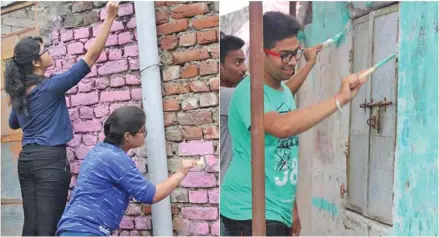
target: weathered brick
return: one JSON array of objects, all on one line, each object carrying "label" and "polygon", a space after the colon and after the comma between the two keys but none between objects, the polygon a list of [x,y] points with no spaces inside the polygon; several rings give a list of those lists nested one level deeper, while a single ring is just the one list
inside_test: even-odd
[{"label": "weathered brick", "polygon": [[78,159],[83,160],[86,156],[88,153],[93,147],[89,146],[85,146],[81,145],[77,147],[75,151],[75,154]]},{"label": "weathered brick", "polygon": [[191,222],[189,228],[190,235],[200,236],[203,235],[208,235],[209,233],[209,224],[205,222]]},{"label": "weathered brick", "polygon": [[70,167],[71,173],[76,174],[76,175],[79,174],[80,167],[82,163],[82,160],[74,160],[74,161],[70,163]]},{"label": "weathered brick", "polygon": [[179,1],[166,1],[166,6],[169,6],[167,7],[172,6],[182,3]]},{"label": "weathered brick", "polygon": [[214,47],[209,47],[209,49],[208,49],[213,59],[219,59],[219,50],[218,46]]},{"label": "weathered brick", "polygon": [[112,34],[114,35],[109,35],[109,37],[107,39],[105,46],[114,46],[118,44],[118,35],[116,34]]},{"label": "weathered brick", "polygon": [[192,46],[196,44],[197,40],[196,33],[194,32],[189,32],[191,33],[187,33],[180,36],[180,46]]},{"label": "weathered brick", "polygon": [[136,28],[136,17],[132,17],[134,18],[131,18],[129,22],[127,24],[127,28],[130,29]]},{"label": "weathered brick", "polygon": [[122,58],[122,50],[120,49],[110,49],[109,52],[109,59],[112,60],[118,60]]},{"label": "weathered brick", "polygon": [[108,60],[107,53],[108,52],[104,51],[100,54],[100,56],[97,60],[96,62],[104,62]]},{"label": "weathered brick", "polygon": [[218,217],[218,209],[214,207],[184,207],[181,209],[182,217],[184,218],[194,220],[216,220]]},{"label": "weathered brick", "polygon": [[179,144],[178,148],[178,152],[179,156],[188,156],[203,155],[214,154],[214,150],[213,143],[210,141],[192,141],[188,142],[183,142]]},{"label": "weathered brick", "polygon": [[175,35],[168,35],[163,37],[162,37],[159,42],[160,48],[163,50],[172,50],[178,47],[178,37]]},{"label": "weathered brick", "polygon": [[72,109],[68,109],[69,116],[72,121],[79,119],[79,112],[78,108],[70,108]]},{"label": "weathered brick", "polygon": [[75,134],[72,140],[69,141],[68,144],[70,147],[76,147],[81,144],[82,135]]},{"label": "weathered brick", "polygon": [[124,51],[124,57],[134,57],[139,55],[138,50],[138,46],[136,45],[127,45],[129,46],[125,46]]},{"label": "weathered brick", "polygon": [[74,35],[75,39],[81,39],[88,38],[92,35],[90,33],[90,29],[89,27],[85,27],[83,28],[75,29],[74,31]]},{"label": "weathered brick", "polygon": [[205,190],[198,190],[196,191],[189,191],[189,201],[192,203],[207,203],[208,201],[207,195],[207,191]]},{"label": "weathered brick", "polygon": [[[134,9],[132,5],[133,4],[122,4],[124,5],[120,5],[118,13],[118,17],[126,16],[128,15],[132,15],[134,13]],[[105,8],[103,8],[100,13],[100,18],[101,20],[105,20],[107,15],[107,9]]]},{"label": "weathered brick", "polygon": [[156,21],[156,25],[159,25],[164,24],[169,22],[168,17],[169,19],[168,13],[165,11],[160,10],[155,12]]},{"label": "weathered brick", "polygon": [[134,88],[136,89],[132,89],[131,92],[131,99],[134,100],[142,100],[142,92],[140,88]]},{"label": "weathered brick", "polygon": [[[181,188],[177,188],[172,191],[170,196],[171,202],[187,202],[189,201],[188,194],[188,190],[186,189]],[[180,162],[179,159],[178,161]]]},{"label": "weathered brick", "polygon": [[210,90],[212,91],[216,91],[219,90],[219,78],[215,77],[217,78],[211,78],[209,81]]},{"label": "weathered brick", "polygon": [[127,208],[125,214],[129,216],[137,216],[141,214],[141,210],[140,205],[135,204],[131,203],[130,203]]},{"label": "weathered brick", "polygon": [[200,95],[200,106],[203,107],[207,107],[214,106],[218,105],[218,98],[216,93],[205,93]]},{"label": "weathered brick", "polygon": [[192,61],[196,61],[208,59],[210,58],[210,56],[207,50],[208,49],[194,49],[196,50],[192,50],[183,52],[176,52],[172,53],[173,61],[174,64],[181,64]]},{"label": "weathered brick", "polygon": [[122,236],[129,236],[130,235],[130,231],[128,230],[124,230],[120,231],[119,235]]},{"label": "weathered brick", "polygon": [[211,228],[210,234],[213,236],[219,236],[220,234],[219,228],[220,224],[219,226],[219,222],[218,220],[210,224],[210,230]]},{"label": "weathered brick", "polygon": [[104,89],[108,87],[110,84],[109,79],[104,77],[105,78],[100,78],[96,79],[96,88],[100,89]]},{"label": "weathered brick", "polygon": [[216,189],[210,190],[208,191],[209,203],[215,204],[219,204],[219,188],[214,188]]},{"label": "weathered brick", "polygon": [[95,92],[87,93],[79,93],[76,95],[72,95],[71,98],[71,102],[72,106],[83,105],[90,105],[98,103],[99,100],[98,93],[96,90]]},{"label": "weathered brick", "polygon": [[198,76],[199,72],[199,70],[198,65],[190,64],[192,65],[188,65],[181,69],[180,74],[181,77],[184,78],[192,78]]},{"label": "weathered brick", "polygon": [[166,129],[165,134],[166,139],[169,141],[176,141],[178,142],[183,140],[182,132],[180,130],[176,129]]},{"label": "weathered brick", "polygon": [[96,144],[98,139],[98,137],[94,135],[87,134],[82,137],[82,138],[84,145],[88,146],[92,146]]},{"label": "weathered brick", "polygon": [[94,89],[94,81],[92,80],[88,80],[84,79],[79,82],[81,83],[78,83],[78,88],[79,92],[89,92]]},{"label": "weathered brick", "polygon": [[219,172],[219,165],[220,165],[216,156],[214,155],[205,155],[207,162],[206,166],[205,171],[211,173]]},{"label": "weathered brick", "polygon": [[131,99],[130,93],[131,92],[127,90],[125,91],[105,91],[101,93],[101,102],[108,102],[123,101],[127,101]]},{"label": "weathered brick", "polygon": [[97,66],[95,65],[91,68],[91,72],[84,77],[87,78],[98,76],[97,75]]},{"label": "weathered brick", "polygon": [[60,36],[60,32],[57,30],[53,30],[50,35],[51,39],[54,40],[58,40]]},{"label": "weathered brick", "polygon": [[59,45],[49,48],[50,55],[54,57],[57,56],[62,56],[66,54],[67,50],[65,46],[63,45]]},{"label": "weathered brick", "polygon": [[93,108],[85,106],[81,106],[79,110],[80,114],[80,118],[87,119],[92,119],[94,117],[93,114]]},{"label": "weathered brick", "polygon": [[209,126],[203,129],[204,136],[204,139],[209,140],[214,139],[218,139],[219,137],[219,131],[217,126]]},{"label": "weathered brick", "polygon": [[72,107],[71,106],[70,102],[70,98],[69,97],[65,97],[67,109],[68,108]]},{"label": "weathered brick", "polygon": [[164,71],[163,75],[164,73],[163,79],[164,81],[168,81],[172,80],[177,79],[180,77],[180,66],[171,66],[165,70]]},{"label": "weathered brick", "polygon": [[73,30],[62,30],[60,31],[61,35],[61,41],[64,42],[69,41],[74,39]]},{"label": "weathered brick", "polygon": [[76,62],[76,60],[71,58],[69,59],[62,60],[63,68],[68,69],[70,69]]},{"label": "weathered brick", "polygon": [[182,20],[178,20],[168,23],[162,24],[158,26],[157,27],[157,35],[162,36],[160,35],[165,35],[179,32],[187,30],[189,27],[189,21],[186,19],[180,19]]},{"label": "weathered brick", "polygon": [[141,236],[139,231],[135,230],[131,230],[129,234],[129,236]]},{"label": "weathered brick", "polygon": [[118,34],[118,41],[119,45],[121,45],[133,42],[133,38],[134,38],[133,34],[130,32],[123,32]]},{"label": "weathered brick", "polygon": [[134,229],[134,222],[132,217],[124,216],[123,217],[120,223],[120,228],[122,229],[126,229],[130,230]]},{"label": "weathered brick", "polygon": [[190,127],[186,126],[182,128],[182,133],[185,140],[199,140],[203,138],[203,136],[202,129],[199,127]]},{"label": "weathered brick", "polygon": [[148,215],[152,213],[152,210],[151,205],[144,204],[142,210],[143,208],[143,213],[144,215]]},{"label": "weathered brick", "polygon": [[184,82],[181,82],[177,83],[164,83],[163,86],[165,94],[165,95],[184,94],[190,92],[190,87],[188,83]]},{"label": "weathered brick", "polygon": [[179,19],[188,17],[192,17],[198,15],[202,15],[208,12],[209,12],[209,8],[207,4],[205,3],[195,3],[191,4],[182,4],[176,7],[171,10],[171,16],[176,19]]},{"label": "weathered brick", "polygon": [[102,126],[101,127],[101,122],[98,120],[90,120],[88,121],[81,122],[83,121],[81,121],[73,123],[73,128],[74,132],[89,132],[100,131]]},{"label": "weathered brick", "polygon": [[146,171],[146,167],[147,163],[145,162],[148,161],[144,158],[134,157],[132,158],[134,163],[135,163],[137,168],[141,173],[145,173]]},{"label": "weathered brick", "polygon": [[195,29],[199,30],[207,28],[218,27],[219,23],[219,16],[206,16],[208,17],[203,17],[195,19],[192,20],[192,25]]},{"label": "weathered brick", "polygon": [[138,216],[134,218],[135,222],[135,225],[137,230],[147,230],[151,229],[151,221],[148,217],[144,216]]},{"label": "weathered brick", "polygon": [[101,75],[106,75],[116,73],[123,72],[128,70],[128,65],[126,60],[124,59],[116,61],[111,61],[106,63],[98,68],[98,74]]},{"label": "weathered brick", "polygon": [[210,30],[206,31],[203,31],[197,32],[197,40],[198,44],[208,44],[212,43],[217,42],[217,34],[216,30]]},{"label": "weathered brick", "polygon": [[109,106],[105,104],[101,104],[94,108],[94,113],[97,118],[102,118],[100,117],[108,116],[109,114]]},{"label": "weathered brick", "polygon": [[179,100],[173,99],[167,99],[163,101],[163,110],[166,111],[179,111],[180,109],[180,105],[178,101]]},{"label": "weathered brick", "polygon": [[[111,27],[110,32],[114,32],[123,30],[124,28],[123,23],[120,21],[114,21]],[[100,28],[102,24],[100,24],[93,27],[93,36],[96,37],[100,32]]]},{"label": "weathered brick", "polygon": [[209,90],[209,89],[205,81],[193,81],[190,86],[191,90],[191,91],[196,92],[208,92]]},{"label": "weathered brick", "polygon": [[139,68],[139,58],[128,58],[129,64],[130,71],[131,70],[138,70]]},{"label": "weathered brick", "polygon": [[113,87],[120,87],[125,86],[125,79],[120,76],[115,76],[110,78],[110,86]]},{"label": "weathered brick", "polygon": [[212,113],[209,111],[189,111],[185,112],[179,112],[177,115],[177,119],[179,124],[184,125],[196,125],[209,124],[213,122],[212,117]]},{"label": "weathered brick", "polygon": [[93,9],[93,2],[83,1],[79,2],[73,2],[72,7],[72,12],[74,13],[86,11]]},{"label": "weathered brick", "polygon": [[[173,230],[179,231],[183,229],[185,225],[186,220],[180,217],[177,216],[173,218]],[[185,234],[179,233],[180,234],[181,234],[184,236],[189,234]]]},{"label": "weathered brick", "polygon": [[219,68],[218,62],[202,62],[200,65],[200,75],[205,75],[214,74],[218,73],[218,66]]},{"label": "weathered brick", "polygon": [[175,125],[177,122],[177,118],[175,113],[169,112],[165,112],[164,115],[164,125],[167,126]]},{"label": "weathered brick", "polygon": [[74,175],[72,175],[71,180],[69,186],[69,188],[71,188],[75,187],[77,180],[76,176]]},{"label": "weathered brick", "polygon": [[76,158],[73,151],[68,147],[66,150],[67,154],[67,158],[70,164],[71,163],[76,159]]},{"label": "weathered brick", "polygon": [[141,82],[138,75],[132,74],[127,74],[126,77],[126,84],[129,85],[140,85],[141,83]]}]

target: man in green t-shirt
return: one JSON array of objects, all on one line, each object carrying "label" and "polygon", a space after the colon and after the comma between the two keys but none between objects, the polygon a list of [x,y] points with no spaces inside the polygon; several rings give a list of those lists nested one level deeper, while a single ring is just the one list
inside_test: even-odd
[{"label": "man in green t-shirt", "polygon": [[[338,110],[353,98],[366,80],[359,78],[357,73],[344,78],[339,92],[334,96],[321,102],[305,108],[297,109],[293,95],[300,87],[315,63],[317,54],[322,49],[321,45],[307,49],[301,49],[297,36],[300,26],[296,19],[288,15],[278,12],[268,12],[263,15],[264,59],[264,112],[265,140],[265,174],[259,174],[265,176],[266,200],[266,235],[284,236],[289,235],[291,226],[294,235],[300,235],[300,222],[296,202],[296,186],[298,179],[298,150],[299,142],[298,135],[314,126]],[[233,159],[221,184],[220,199],[220,214],[225,227],[229,235],[251,235],[252,201],[251,178],[251,132],[250,75],[237,86],[230,100],[228,125],[232,140]],[[303,51],[307,63],[302,69],[294,73],[295,66]]]}]

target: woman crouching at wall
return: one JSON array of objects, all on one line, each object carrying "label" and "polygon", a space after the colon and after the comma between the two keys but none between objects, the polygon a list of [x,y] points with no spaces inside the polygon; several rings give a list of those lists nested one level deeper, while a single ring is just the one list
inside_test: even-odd
[{"label": "woman crouching at wall", "polygon": [[95,64],[105,46],[112,24],[117,16],[119,5],[115,2],[108,2],[107,7],[107,16],[100,28],[98,35],[84,56],[66,72],[52,76],[48,78],[44,77],[46,69],[53,65],[53,59],[45,48],[41,37],[27,37],[20,40],[14,48],[14,57],[6,64],[5,81],[5,91],[11,97],[12,109],[9,119],[9,126],[13,129],[23,128],[22,148],[18,160],[18,172],[23,202],[24,222],[22,236],[53,236],[56,231],[57,224],[66,206],[68,191],[71,175],[66,153],[66,145],[73,137],[73,131],[65,99],[65,93],[75,85],[90,72],[90,68]]},{"label": "woman crouching at wall", "polygon": [[145,114],[140,108],[133,106],[124,106],[117,109],[109,116],[104,125],[104,131],[105,137],[104,142],[97,144],[86,156],[81,166],[76,186],[73,191],[71,199],[58,225],[57,235],[66,236],[83,236],[110,235],[112,231],[118,229],[130,200],[130,195],[138,202],[149,204],[155,203],[167,197],[180,183],[191,168],[195,166],[196,162],[191,160],[182,160],[179,170],[162,183],[155,185],[145,179],[127,153],[131,149],[143,146],[147,132],[145,126]]}]

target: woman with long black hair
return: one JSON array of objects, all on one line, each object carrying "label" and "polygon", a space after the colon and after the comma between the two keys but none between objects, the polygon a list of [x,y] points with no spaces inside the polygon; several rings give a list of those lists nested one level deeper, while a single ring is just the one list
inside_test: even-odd
[{"label": "woman with long black hair", "polygon": [[117,109],[109,116],[104,125],[104,131],[105,137],[104,142],[98,143],[87,155],[82,163],[76,186],[73,191],[72,197],[58,225],[57,235],[66,236],[91,236],[110,235],[113,230],[118,229],[123,216],[129,203],[129,198],[133,197],[138,202],[149,204],[155,203],[165,198],[179,185],[190,169],[197,164],[192,160],[182,160],[179,169],[164,182],[154,185],[145,179],[127,153],[131,149],[142,146],[147,133],[145,126],[146,117],[143,110],[135,106],[122,106]]},{"label": "woman with long black hair", "polygon": [[105,46],[112,23],[116,19],[119,6],[117,2],[108,2],[107,7],[107,17],[104,21],[95,40],[81,60],[80,60],[68,71],[48,78],[44,77],[45,70],[53,65],[53,59],[45,48],[41,37],[26,37],[19,41],[14,48],[14,57],[6,64],[5,81],[5,90],[11,99],[12,109],[9,119],[9,126],[13,129],[23,128],[22,148],[18,160],[18,171],[21,190],[23,200],[24,222],[22,235],[29,236],[53,236],[56,231],[57,224],[65,208],[71,176],[70,169],[66,154],[66,145],[73,137],[73,132],[64,94],[75,85],[90,72],[90,68],[95,64]]}]

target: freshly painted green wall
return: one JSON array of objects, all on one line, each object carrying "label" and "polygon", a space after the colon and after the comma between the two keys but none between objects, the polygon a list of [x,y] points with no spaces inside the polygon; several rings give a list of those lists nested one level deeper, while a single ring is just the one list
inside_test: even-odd
[{"label": "freshly painted green wall", "polygon": [[397,129],[397,143],[395,165],[394,204],[394,216],[393,235],[438,235],[438,2],[401,2],[400,7],[400,29],[398,75],[399,74],[397,111],[398,116]]}]

